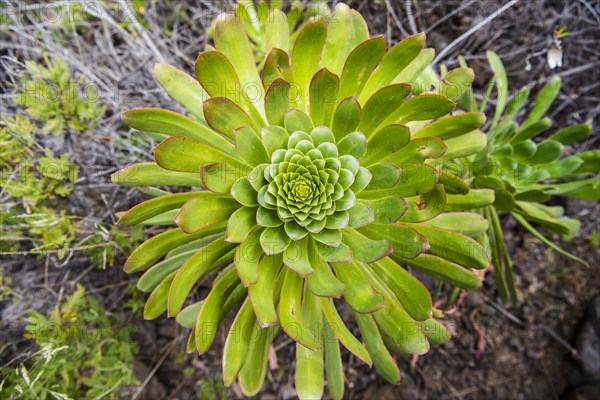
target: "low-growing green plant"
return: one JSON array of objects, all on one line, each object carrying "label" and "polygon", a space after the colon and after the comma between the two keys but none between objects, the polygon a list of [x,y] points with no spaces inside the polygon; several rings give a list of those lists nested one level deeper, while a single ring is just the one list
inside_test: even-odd
[{"label": "low-growing green plant", "polygon": [[79,167],[71,161],[67,152],[55,157],[53,151],[39,143],[36,135],[40,130],[37,124],[29,117],[18,111],[14,116],[2,119],[0,127],[0,197],[3,201],[0,205],[0,251],[3,255],[19,253],[37,254],[42,256],[51,253],[57,255],[59,259],[65,259],[70,250],[84,251],[90,258],[91,262],[102,268],[112,265],[119,248],[129,252],[143,236],[141,226],[127,233],[114,226],[109,229],[97,223],[93,232],[86,232],[80,227],[79,218],[68,214],[60,205],[73,190],[79,174]]},{"label": "low-growing green plant", "polygon": [[[565,216],[563,207],[544,204],[557,195],[593,201],[600,200],[600,178],[596,175],[600,169],[600,149],[576,152],[569,146],[587,137],[591,131],[591,122],[566,127],[546,137],[541,136],[553,127],[551,118],[544,116],[559,93],[561,82],[558,77],[552,78],[540,91],[531,110],[525,114],[524,109],[528,102],[530,88],[523,88],[510,99],[507,75],[501,60],[495,53],[489,51],[487,55],[494,74],[484,98],[478,105],[471,92],[460,99],[460,106],[468,113],[485,111],[494,86],[496,90],[496,104],[492,119],[486,128],[488,143],[480,152],[463,159],[455,159],[445,164],[443,168],[467,180],[472,188],[488,188],[495,192],[495,202],[481,211],[491,225],[488,234],[488,238],[499,294],[503,301],[516,303],[518,299],[514,283],[511,258],[504,238],[499,216],[503,212],[510,213],[518,223],[552,249],[586,266],[585,261],[565,251],[548,237],[552,234],[558,235],[564,240],[570,240],[579,232],[580,222]],[[540,231],[536,226],[542,227],[545,231]]]},{"label": "low-growing green plant", "polygon": [[67,152],[56,158],[51,150],[40,145],[35,138],[37,127],[31,120],[18,112],[14,117],[4,119],[0,132],[0,141],[2,145],[2,159],[0,163],[0,187],[3,201],[1,207],[2,213],[0,231],[3,252],[17,251],[19,241],[32,241],[33,246],[39,251],[60,249],[63,254],[75,237],[77,226],[73,219],[63,211],[58,212],[50,206],[50,202],[58,197],[66,197],[72,190],[79,171],[79,167],[70,162]]},{"label": "low-growing green plant", "polygon": [[16,93],[14,99],[15,104],[24,107],[29,115],[41,123],[43,127],[43,132],[58,135],[64,134],[69,129],[76,133],[95,128],[100,118],[104,115],[105,106],[99,104],[99,94],[96,87],[86,82],[84,75],[76,82],[72,77],[68,65],[64,60],[56,58],[51,61],[45,56],[45,65],[32,61],[25,61],[26,71],[19,79]]},{"label": "low-growing green plant", "polygon": [[[279,328],[296,342],[296,385],[300,398],[319,398],[323,392],[325,370],[331,397],[343,398],[344,380],[340,343],[368,365],[374,365],[387,380],[398,384],[401,375],[392,355],[422,354],[450,337],[426,287],[409,272],[408,266],[459,288],[474,289],[482,285],[476,271],[491,266],[482,242],[488,223],[477,213],[463,212],[493,203],[492,189],[470,189],[462,179],[433,165],[483,150],[486,136],[477,129],[486,121],[482,113],[470,113],[459,121],[448,115],[474,79],[471,69],[459,68],[444,75],[444,84],[427,93],[412,94],[410,84],[432,61],[434,50],[424,48],[424,34],[409,37],[389,49],[383,36],[371,38],[361,14],[340,4],[327,20],[320,16],[311,19],[287,46],[291,30],[283,14],[273,10],[265,22],[265,43],[270,43],[260,76],[244,23],[232,15],[219,16],[214,33],[215,49],[200,53],[195,67],[196,79],[163,63],[155,67],[156,78],[166,91],[193,114],[194,119],[163,109],[138,109],[123,113],[123,122],[134,129],[161,135],[166,139],[155,148],[155,162],[138,163],[112,175],[115,183],[128,186],[174,186],[195,188],[177,193],[155,191],[160,195],[120,214],[120,225],[171,225],[170,229],[149,239],[133,252],[125,264],[126,272],[144,272],[137,287],[151,293],[143,313],[151,320],[166,312],[191,330],[187,350],[205,353],[213,343],[219,324],[236,305],[242,303],[225,341],[222,373],[227,387],[237,379],[244,394],[255,395],[265,380],[269,347]],[[349,330],[336,308],[336,299],[343,298],[352,310],[361,333],[362,342]],[[213,286],[203,300],[183,308],[195,285],[207,279]]]},{"label": "low-growing green plant", "polygon": [[119,389],[124,386],[138,383],[133,373],[133,365],[137,348],[136,343],[130,338],[131,326],[120,326],[118,321],[107,313],[94,297],[86,294],[83,286],[79,285],[76,292],[65,301],[57,306],[48,318],[35,311],[29,311],[25,337],[34,340],[39,349],[17,367],[2,367],[0,389],[4,399],[117,399]]}]

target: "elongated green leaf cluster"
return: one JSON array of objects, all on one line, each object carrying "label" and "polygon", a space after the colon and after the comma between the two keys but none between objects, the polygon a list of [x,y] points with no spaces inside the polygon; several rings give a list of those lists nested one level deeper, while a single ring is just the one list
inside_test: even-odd
[{"label": "elongated green leaf cluster", "polygon": [[[424,49],[425,35],[414,35],[388,49],[384,37],[370,38],[364,21],[358,13],[341,4],[328,19],[318,16],[306,23],[288,49],[275,47],[268,50],[260,75],[244,25],[231,14],[219,17],[214,30],[215,49],[201,53],[195,66],[196,80],[166,64],[156,66],[157,81],[179,102],[190,110],[191,118],[161,109],[139,109],[123,113],[123,122],[135,129],[165,136],[155,150],[155,162],[134,165],[113,175],[114,182],[131,186],[192,186],[194,190],[162,195],[142,203],[122,214],[118,223],[172,225],[170,229],[149,239],[130,255],[124,268],[129,272],[143,271],[137,287],[150,293],[144,317],[155,318],[166,312],[192,330],[187,349],[205,353],[213,343],[219,324],[234,307],[241,304],[224,346],[223,375],[227,386],[237,379],[245,395],[257,394],[265,378],[269,345],[280,328],[296,342],[298,395],[302,398],[319,398],[323,392],[325,368],[332,398],[343,397],[344,379],[339,343],[366,363],[375,366],[386,379],[397,384],[401,376],[392,355],[422,354],[450,337],[446,327],[434,317],[430,292],[405,267],[409,266],[460,288],[475,289],[482,285],[475,271],[487,268],[491,263],[480,240],[488,224],[478,213],[465,212],[494,202],[492,189],[471,190],[461,178],[436,167],[436,161],[463,157],[481,149],[471,144],[485,120],[479,112],[453,117],[454,101],[436,91],[413,93],[407,81],[419,75],[432,57],[432,49]],[[362,341],[355,337],[338,312],[334,299],[342,299],[350,306],[358,324]],[[196,284],[210,281],[212,288],[201,302],[184,307]],[[272,28],[278,18],[265,19],[266,43],[275,43],[282,33]],[[447,78],[472,81],[472,71],[462,67]]]},{"label": "elongated green leaf cluster", "polygon": [[[542,139],[552,125],[551,119],[545,115],[560,91],[561,83],[559,77],[554,77],[541,89],[531,110],[520,123],[520,116],[528,101],[529,89],[524,87],[509,99],[508,94],[509,90],[507,76],[501,60],[494,52],[487,52],[488,60],[494,73],[490,89],[495,85],[497,96],[493,119],[487,131],[487,146],[482,146],[480,153],[446,162],[443,168],[456,173],[467,180],[472,188],[487,188],[495,191],[495,202],[482,211],[491,224],[489,238],[491,253],[500,294],[505,303],[510,297],[513,302],[517,301],[512,274],[512,263],[504,240],[498,212],[510,212],[519,223],[551,248],[581,263],[585,262],[561,249],[533,225],[541,226],[549,233],[559,234],[564,241],[573,238],[579,230],[580,224],[577,220],[565,217],[563,208],[559,206],[550,206],[543,204],[554,196],[564,196],[595,201],[600,199],[600,178],[596,175],[600,170],[600,150],[591,150],[580,152],[566,151],[568,146],[587,137],[592,130],[590,122],[565,128]],[[475,103],[472,96],[465,95],[458,103],[468,112],[461,115],[465,118],[472,112],[485,110],[489,93],[479,106]]]}]

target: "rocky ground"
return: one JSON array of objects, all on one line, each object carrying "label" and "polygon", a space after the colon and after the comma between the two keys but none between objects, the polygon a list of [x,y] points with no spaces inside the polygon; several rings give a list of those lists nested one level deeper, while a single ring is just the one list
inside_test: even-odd
[{"label": "rocky ground", "polygon": [[[546,248],[508,218],[503,220],[513,256],[521,305],[508,308],[498,302],[492,275],[488,274],[482,291],[462,295],[452,314],[455,339],[424,356],[400,361],[403,381],[399,387],[387,384],[376,374],[347,353],[348,399],[489,399],[600,399],[599,339],[600,251],[592,236],[598,233],[600,205],[571,201],[565,205],[568,215],[582,218],[582,233],[563,247],[590,263],[588,270]],[[155,85],[151,75],[152,65],[163,60],[190,71],[196,55],[207,41],[206,28],[215,10],[232,6],[227,2],[148,1],[145,9],[146,26],[134,27],[138,35],[129,34],[105,18],[92,19],[84,28],[68,33],[60,44],[49,35],[38,34],[52,27],[15,16],[14,29],[0,34],[2,116],[14,113],[7,84],[22,70],[22,60],[40,59],[40,48],[47,54],[65,56],[73,68],[103,89],[102,98],[109,108],[97,131],[84,134],[72,149],[77,162],[82,165],[82,179],[63,206],[87,224],[114,222],[114,213],[136,203],[140,193],[112,186],[107,176],[119,167],[150,156],[150,145],[132,142],[119,121],[119,112],[141,106],[175,108]],[[598,125],[600,73],[600,6],[589,0],[553,1],[489,2],[481,0],[459,1],[362,1],[350,3],[366,16],[373,34],[383,34],[393,42],[422,29],[428,33],[428,43],[444,56],[439,61],[454,67],[458,54],[464,54],[478,77],[479,90],[491,75],[484,56],[487,49],[497,51],[506,63],[512,91],[529,84],[535,91],[556,72],[563,78],[563,89],[550,114],[558,127],[591,119]],[[81,282],[105,307],[128,324],[138,327],[135,337],[141,344],[136,369],[142,385],[123,390],[123,398],[152,399],[241,398],[240,388],[222,389],[219,357],[223,335],[219,335],[213,349],[201,357],[183,354],[186,332],[170,320],[145,321],[122,305],[131,295],[124,290],[135,281],[118,267],[126,255],[121,252],[115,266],[103,271],[89,266],[86,257],[75,254],[65,266],[54,257],[2,257],[2,268],[11,281],[11,288],[18,303],[2,303],[2,335],[12,344],[2,350],[2,364],[10,362],[17,351],[28,351],[30,344],[22,339],[22,326],[15,323],[29,308],[45,313]],[[290,340],[280,335],[275,344],[266,385],[260,399],[293,399],[294,350]],[[564,66],[552,72],[546,64],[546,53],[552,44],[552,31],[566,25],[571,35],[563,41]],[[596,129],[590,139],[579,145],[581,149],[596,148],[600,139]],[[65,144],[56,139],[49,139],[47,145],[59,148]],[[500,14],[501,6],[514,3]]]}]

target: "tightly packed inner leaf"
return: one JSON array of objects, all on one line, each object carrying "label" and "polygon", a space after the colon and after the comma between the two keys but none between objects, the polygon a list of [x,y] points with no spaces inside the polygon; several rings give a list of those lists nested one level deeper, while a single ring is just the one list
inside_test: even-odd
[{"label": "tightly packed inner leaf", "polygon": [[[192,330],[187,347],[203,353],[212,345],[217,327],[231,309],[241,304],[224,347],[223,373],[227,386],[237,379],[245,395],[257,394],[264,380],[269,346],[279,328],[297,342],[297,386],[300,397],[313,398],[322,396],[325,367],[333,398],[342,398],[344,382],[339,343],[370,365],[372,362],[385,378],[397,384],[401,376],[390,352],[401,355],[426,353],[430,343],[441,343],[450,337],[444,325],[432,317],[434,310],[429,292],[405,267],[411,267],[456,286],[473,290],[482,284],[473,269],[486,269],[491,263],[480,240],[488,225],[479,214],[464,212],[491,204],[494,192],[486,189],[473,190],[459,177],[436,167],[435,159],[451,160],[480,150],[468,145],[485,119],[474,112],[468,121],[446,124],[456,103],[437,91],[415,94],[408,83],[424,70],[434,51],[424,48],[425,35],[410,36],[389,49],[383,37],[370,38],[363,18],[355,11],[341,4],[328,19],[318,16],[305,23],[289,46],[268,48],[264,59],[257,67],[243,22],[230,15],[219,16],[214,32],[215,48],[200,54],[195,67],[197,81],[170,66],[157,65],[157,81],[192,114],[191,118],[164,110],[147,109],[124,112],[123,119],[132,128],[167,136],[155,149],[155,163],[137,164],[112,176],[117,183],[133,186],[164,185],[196,187],[193,191],[164,195],[142,203],[123,214],[119,223],[172,224],[171,228],[142,244],[127,260],[126,271],[145,271],[138,286],[151,294],[144,315],[152,319],[166,311]],[[335,305],[342,297],[356,315],[362,342],[346,327]],[[275,10],[265,21],[265,43],[279,43],[282,30]],[[203,281],[213,287],[203,301],[184,307],[195,286]],[[448,83],[459,78],[463,92],[472,80],[472,72],[464,67],[448,77]],[[238,340],[241,329],[252,331],[259,340]]]},{"label": "tightly packed inner leaf", "polygon": [[[283,128],[269,127],[267,135],[278,135],[282,143],[288,142],[286,147],[271,152],[271,163],[257,168],[264,169],[264,174],[251,174],[251,178],[257,180],[252,186],[260,188],[257,193],[251,194],[258,197],[259,208],[258,212],[264,215],[272,214],[268,221],[258,220],[259,225],[267,227],[275,227],[283,225],[287,236],[294,240],[300,240],[310,232],[318,240],[333,229],[347,228],[349,217],[348,210],[356,206],[356,194],[370,181],[371,173],[360,165],[357,159],[349,154],[341,154],[335,143],[335,137],[328,127],[318,127],[309,132],[295,131],[290,134]],[[353,185],[360,170],[361,183]],[[364,145],[365,140],[363,135],[362,140]]]}]

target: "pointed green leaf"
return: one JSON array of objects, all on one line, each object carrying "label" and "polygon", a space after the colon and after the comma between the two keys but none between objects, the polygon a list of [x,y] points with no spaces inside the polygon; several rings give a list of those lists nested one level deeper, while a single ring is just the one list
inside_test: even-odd
[{"label": "pointed green leaf", "polygon": [[341,75],[340,92],[340,97],[344,98],[355,95],[360,95],[370,76],[374,68],[385,53],[387,44],[383,36],[379,36],[365,41],[352,50],[345,62]]},{"label": "pointed green leaf", "polygon": [[[402,83],[385,86],[373,94],[365,103],[363,109],[363,113],[364,117],[358,127],[357,130],[363,133],[368,140],[382,125],[394,111],[398,109],[403,103],[405,98],[410,92],[410,85]],[[397,121],[391,121],[392,124]]]},{"label": "pointed green leaf", "polygon": [[526,141],[537,136],[547,130],[552,126],[552,122],[550,118],[547,117],[523,127],[510,139],[510,142],[514,144]]},{"label": "pointed green leaf", "polygon": [[513,217],[530,232],[536,237],[549,247],[561,254],[587,267],[589,266],[585,261],[578,257],[564,250],[549,240],[532,226],[533,225],[529,224],[525,218],[517,213],[512,213]]},{"label": "pointed green leaf", "polygon": [[234,140],[234,132],[241,127],[251,127],[255,132],[259,132],[257,126],[247,113],[241,107],[231,100],[225,97],[211,97],[203,103],[203,108],[207,123],[210,127],[228,137]]},{"label": "pointed green leaf", "polygon": [[113,183],[125,186],[184,186],[203,187],[203,183],[197,173],[180,172],[167,170],[162,168],[155,163],[148,162],[135,164],[120,170],[111,175],[111,179]]},{"label": "pointed green leaf", "polygon": [[392,252],[392,244],[387,240],[374,240],[364,236],[352,228],[348,228],[343,231],[343,242],[352,249],[353,257],[356,260],[368,263],[374,262],[388,255]]},{"label": "pointed green leaf", "polygon": [[186,202],[190,199],[198,197],[215,197],[211,193],[203,192],[188,192],[186,193],[180,193],[163,196],[142,202],[131,209],[121,216],[117,223],[118,225],[125,226],[134,225],[145,221],[148,219],[161,214],[167,211],[181,207]]},{"label": "pointed green leaf", "polygon": [[183,206],[175,218],[175,221],[182,231],[188,233],[195,233],[205,228],[218,223],[226,221],[232,213],[241,206],[233,199],[225,197],[210,196],[212,197],[201,197],[188,200]]},{"label": "pointed green leaf", "polygon": [[492,123],[492,128],[496,125],[502,115],[508,96],[508,84],[507,75],[503,64],[500,58],[497,54],[491,51],[487,51],[486,54],[489,63],[494,73],[494,77],[497,91],[497,96],[496,107]]},{"label": "pointed green leaf", "polygon": [[264,257],[259,264],[258,269],[258,279],[256,283],[248,288],[248,294],[260,326],[263,328],[277,324],[278,319],[274,301],[275,291],[277,288],[278,275],[282,266],[282,256],[278,254],[276,255],[268,255]]},{"label": "pointed green leaf", "polygon": [[295,221],[284,222],[284,229],[287,235],[294,241],[298,241],[302,239],[307,236],[309,232],[308,229],[299,225]]},{"label": "pointed green leaf", "polygon": [[576,156],[583,161],[583,164],[576,169],[575,174],[592,173],[600,172],[600,149],[595,149],[577,153]]},{"label": "pointed green leaf", "polygon": [[384,295],[385,301],[385,307],[381,310],[377,311],[373,315],[381,331],[388,335],[392,342],[401,347],[405,352],[413,354],[424,354],[429,351],[430,347],[428,342],[419,324],[414,321],[398,301],[390,290],[371,269],[363,264],[359,264],[364,273],[377,289]]},{"label": "pointed green leaf", "polygon": [[352,23],[352,13],[350,7],[340,2],[335,8],[333,13],[328,18],[328,28],[326,41],[322,56],[322,65],[326,67],[336,75],[340,75],[345,61],[352,50],[356,46],[360,43],[360,39],[353,35],[355,28]]},{"label": "pointed green leaf", "polygon": [[357,203],[356,205],[348,210],[349,220],[348,226],[352,228],[357,228],[368,225],[373,222],[375,217],[373,212],[366,204]]},{"label": "pointed green leaf", "polygon": [[589,121],[584,124],[577,125],[573,125],[563,129],[549,137],[548,140],[554,140],[566,145],[582,140],[588,137],[591,132],[592,128],[591,121]]},{"label": "pointed green leaf", "polygon": [[259,226],[268,227],[280,227],[283,223],[277,214],[277,211],[267,209],[263,207],[259,207],[257,212],[256,221]]},{"label": "pointed green leaf", "polygon": [[310,80],[317,71],[320,63],[321,57],[327,34],[327,27],[323,17],[317,17],[310,22],[303,28],[295,42],[293,48],[291,61],[292,67],[292,72],[294,79],[293,83],[297,86],[300,95],[295,103],[296,107],[306,111],[309,89]]},{"label": "pointed green leaf", "polygon": [[366,155],[361,159],[361,164],[368,166],[372,163],[382,160],[390,156],[408,144],[410,139],[410,131],[406,126],[394,124],[384,127],[371,136],[368,142]]},{"label": "pointed green leaf", "polygon": [[155,319],[165,312],[167,308],[169,289],[174,278],[177,272],[172,272],[155,288],[150,296],[147,301],[144,308],[144,319],[149,320]]},{"label": "pointed green leaf", "polygon": [[329,246],[315,241],[316,248],[321,258],[327,262],[349,262],[352,258],[352,252],[349,247],[342,243],[339,247]]},{"label": "pointed green leaf", "polygon": [[418,34],[407,38],[401,41],[391,48],[383,57],[380,64],[373,74],[369,78],[365,87],[359,97],[360,102],[363,103],[372,95],[383,86],[388,85],[404,68],[408,66],[419,53],[425,44],[425,34]]},{"label": "pointed green leaf", "polygon": [[544,116],[556,97],[560,91],[561,85],[561,81],[559,77],[555,76],[541,89],[538,95],[534,106],[523,125],[523,128],[528,126],[540,120]]},{"label": "pointed green leaf", "polygon": [[233,212],[227,222],[227,227],[225,235],[225,240],[232,243],[241,243],[246,240],[251,231],[256,227],[256,215],[257,209],[249,207],[242,207]]},{"label": "pointed green leaf", "polygon": [[[256,93],[252,98],[257,99],[264,99],[264,91],[255,63],[251,47],[243,25],[234,15],[228,14],[222,14],[217,17],[217,22],[214,32],[214,40],[216,49],[226,55],[235,69],[239,77],[241,85],[247,90],[250,86]],[[253,104],[261,112],[262,106],[259,100]]]},{"label": "pointed green leaf", "polygon": [[303,284],[304,280],[291,269],[287,269],[281,292],[278,311],[279,319],[282,328],[290,338],[310,349],[315,350],[322,348],[321,341],[315,338],[313,331],[307,326],[302,317],[302,304]]},{"label": "pointed green leaf", "polygon": [[360,105],[355,97],[347,97],[342,100],[334,112],[332,124],[332,130],[337,141],[339,141],[349,133],[356,130],[362,117],[362,110]]},{"label": "pointed green leaf", "polygon": [[578,181],[559,184],[545,185],[536,185],[536,187],[540,187],[547,193],[554,195],[560,195],[583,199],[584,200],[596,201],[600,200],[600,178],[596,177],[594,178],[586,179]]},{"label": "pointed green leaf", "polygon": [[324,376],[323,372],[324,364],[323,338],[321,325],[322,321],[322,314],[319,302],[316,296],[309,291],[305,289],[302,305],[302,317],[306,325],[312,329],[315,333],[316,339],[320,346],[319,350],[313,350],[304,346],[298,342],[296,344],[296,361],[295,380],[298,397],[302,400],[307,400],[318,399],[322,397],[324,386]]},{"label": "pointed green leaf", "polygon": [[280,78],[288,82],[293,82],[289,56],[287,52],[281,49],[273,48],[267,55],[263,69],[262,78],[263,86],[268,89],[276,79]]},{"label": "pointed green leaf", "polygon": [[386,257],[370,265],[379,277],[389,288],[400,302],[400,303],[412,318],[418,321],[422,321],[431,317],[432,301],[430,293],[424,285],[403,268],[388,257]]},{"label": "pointed green leaf", "polygon": [[353,262],[348,263],[332,263],[336,275],[346,286],[346,290],[343,297],[353,310],[361,314],[372,313],[384,307],[384,298],[380,293],[376,291],[371,282],[364,276],[363,271]]},{"label": "pointed green leaf", "polygon": [[345,379],[343,369],[343,362],[341,356],[340,348],[338,340],[329,324],[325,318],[323,318],[323,334],[325,357],[325,369],[328,386],[328,389],[330,397],[335,400],[341,400],[344,396],[344,389]]},{"label": "pointed green leaf", "polygon": [[283,252],[290,244],[291,240],[287,235],[282,227],[269,227],[263,231],[260,237],[260,241],[262,248],[265,253],[269,255],[274,254],[279,254]]},{"label": "pointed green leaf", "polygon": [[236,201],[245,206],[251,207],[255,207],[259,206],[257,198],[258,194],[254,188],[251,184],[248,177],[242,177],[236,181],[233,185],[231,189],[231,195]]},{"label": "pointed green leaf", "polygon": [[411,121],[423,121],[444,116],[451,112],[455,107],[455,103],[448,99],[440,95],[434,94],[422,94],[408,99],[390,116],[385,121],[386,125],[395,123],[404,124]]},{"label": "pointed green leaf", "polygon": [[458,264],[478,269],[484,269],[490,266],[490,260],[484,248],[476,241],[464,235],[452,231],[420,224],[409,225],[418,232],[427,238],[431,247],[429,250],[430,253],[447,259]]},{"label": "pointed green leaf", "polygon": [[176,322],[184,328],[191,329],[195,328],[197,317],[205,301],[201,301],[192,304],[186,307],[178,314],[176,318]]},{"label": "pointed green leaf", "polygon": [[372,358],[374,364],[380,374],[390,383],[397,384],[400,382],[400,373],[394,360],[386,348],[376,323],[371,315],[366,315],[355,313],[355,317],[357,322],[367,349]]},{"label": "pointed green leaf", "polygon": [[564,147],[560,142],[551,140],[546,140],[538,144],[536,154],[528,160],[528,164],[547,164],[555,161],[559,159],[563,152]]},{"label": "pointed green leaf", "polygon": [[289,133],[285,129],[280,126],[267,126],[262,129],[262,140],[268,154],[271,155],[278,149],[283,149],[287,148],[287,144],[289,139]]},{"label": "pointed green leaf", "polygon": [[310,253],[309,257],[311,261],[311,265],[314,270],[313,274],[309,275],[307,279],[310,290],[314,295],[322,297],[334,297],[339,298],[345,290],[345,285],[336,278],[327,262],[322,259],[317,252],[315,245],[311,244],[309,248]]},{"label": "pointed green leaf", "polygon": [[[195,70],[198,80],[202,86],[211,97],[223,97],[227,98],[241,107],[249,115],[255,117],[254,121],[259,124],[263,121],[254,106],[248,99],[248,95],[244,86],[242,86],[237,73],[230,61],[223,53],[216,51],[206,51],[200,53],[195,64]],[[254,87],[249,90],[252,92]]]},{"label": "pointed green leaf", "polygon": [[464,113],[455,115],[442,117],[411,134],[413,138],[432,137],[438,137],[445,140],[470,132],[479,128],[484,124],[486,119],[484,113]]},{"label": "pointed green leaf", "polygon": [[281,10],[273,9],[265,21],[265,51],[269,51],[273,48],[278,48],[288,52],[290,41],[290,29],[288,24],[287,17]]},{"label": "pointed green leaf", "polygon": [[334,112],[338,103],[339,81],[338,76],[329,71],[327,68],[321,68],[312,78],[309,89],[309,109],[311,118],[316,126],[321,126],[319,125],[330,126],[331,124]]},{"label": "pointed green leaf", "polygon": [[417,164],[429,159],[438,159],[444,155],[448,148],[445,142],[438,138],[434,137],[426,137],[412,140],[405,146],[387,157],[385,161],[396,164],[400,166],[407,166],[413,164]]},{"label": "pointed green leaf", "polygon": [[407,203],[407,209],[400,219],[401,222],[412,222],[414,223],[427,221],[432,219],[441,214],[444,210],[446,203],[446,194],[444,189],[441,185],[437,185],[435,189],[429,193],[424,195],[404,198]]},{"label": "pointed green leaf", "polygon": [[205,187],[213,193],[229,194],[232,186],[237,179],[241,177],[241,172],[232,166],[226,163],[211,163],[202,165],[199,170],[201,179]]},{"label": "pointed green leaf", "polygon": [[261,389],[266,378],[269,349],[274,338],[278,330],[277,326],[261,329],[256,323],[252,336],[255,340],[251,341],[246,358],[246,360],[239,374],[239,383],[243,394],[248,397],[255,396]]},{"label": "pointed green leaf", "polygon": [[468,68],[458,68],[449,72],[443,76],[441,88],[439,89],[439,93],[443,96],[455,102],[459,100],[470,87],[474,79],[474,74],[472,69]]},{"label": "pointed green leaf", "polygon": [[[216,282],[206,298],[198,316],[195,327],[195,335],[196,347],[199,353],[202,354],[209,350],[216,336],[220,322],[224,316],[225,302],[229,295],[239,286],[239,280],[235,270],[229,270],[221,279]],[[172,284],[171,293],[173,297],[174,288]],[[171,301],[168,307],[171,308]]]},{"label": "pointed green leaf", "polygon": [[236,148],[242,159],[252,166],[256,166],[263,163],[267,163],[271,160],[260,138],[254,130],[246,126],[244,126],[235,130],[235,142]]},{"label": "pointed green leaf", "polygon": [[401,169],[397,165],[389,163],[381,163],[373,164],[367,168],[371,174],[371,178],[369,183],[365,189],[365,191],[373,191],[389,189],[394,187],[399,182],[401,175]]},{"label": "pointed green leaf", "polygon": [[429,244],[426,238],[410,227],[403,225],[394,225],[372,224],[357,230],[366,236],[373,239],[388,240],[392,243],[394,254],[400,255],[404,258],[414,258],[428,250]]},{"label": "pointed green leaf", "polygon": [[308,114],[298,109],[291,109],[285,114],[284,124],[286,129],[290,132],[299,131],[307,133],[312,131],[314,129],[314,125]]},{"label": "pointed green leaf", "polygon": [[290,83],[282,78],[276,78],[270,85],[267,90],[265,100],[265,110],[268,122],[272,125],[283,126],[286,113],[290,107]]},{"label": "pointed green leaf", "polygon": [[158,145],[155,149],[155,159],[157,164],[164,169],[185,172],[198,173],[199,169],[203,164],[221,162],[228,163],[234,167],[239,165],[240,161],[229,155],[221,152],[200,142],[184,137],[176,136],[167,139]]},{"label": "pointed green leaf", "polygon": [[181,245],[224,230],[226,224],[224,223],[214,225],[207,229],[191,235],[185,233],[179,228],[166,231],[157,235],[146,241],[133,251],[125,263],[124,270],[128,273],[136,272],[148,269],[150,267],[167,253]]},{"label": "pointed green leaf", "polygon": [[306,277],[314,272],[311,266],[311,260],[309,259],[308,246],[308,239],[305,238],[297,241],[292,241],[288,247],[283,251],[283,261],[285,265],[296,273],[303,277]]},{"label": "pointed green leaf", "polygon": [[341,156],[346,154],[351,155],[359,159],[363,157],[366,152],[367,148],[367,142],[365,136],[360,132],[352,132],[339,141],[338,140],[337,147]]},{"label": "pointed green leaf", "polygon": [[223,241],[223,238],[219,238],[203,247],[190,257],[177,272],[169,290],[168,312],[169,316],[176,316],[180,311],[188,295],[197,281],[211,273],[222,265],[222,263],[217,262],[237,246]]},{"label": "pointed green leaf", "polygon": [[464,180],[453,174],[445,170],[441,170],[439,179],[438,183],[444,186],[445,192],[452,194],[461,194],[463,195],[469,193],[470,189],[468,184]]},{"label": "pointed green leaf", "polygon": [[443,258],[428,254],[422,254],[415,258],[408,260],[404,259],[403,261],[412,267],[433,277],[449,283],[454,286],[471,290],[475,290],[481,286],[481,282],[477,276],[470,271],[462,267]]},{"label": "pointed green leaf", "polygon": [[428,163],[439,165],[441,165],[451,160],[468,156],[477,153],[485,148],[487,144],[487,135],[480,131],[477,130],[472,132],[443,141],[447,147],[447,151],[440,157]]},{"label": "pointed green leaf", "polygon": [[381,224],[389,224],[398,221],[406,211],[408,207],[408,205],[402,196],[389,196],[376,200],[366,200],[368,199],[361,200],[361,203],[368,207],[372,212],[374,216],[374,222]]},{"label": "pointed green leaf", "polygon": [[159,283],[171,273],[183,265],[197,250],[191,250],[175,256],[166,258],[166,259],[156,264],[150,268],[138,279],[137,286],[138,289],[143,292],[150,292],[154,290]]},{"label": "pointed green leaf", "polygon": [[248,298],[247,298],[241,307],[236,316],[227,335],[223,351],[223,375],[224,385],[228,387],[234,382],[238,375],[246,358],[249,345],[256,320],[252,307]]},{"label": "pointed green leaf", "polygon": [[385,333],[391,340],[403,350],[408,353],[421,355],[429,352],[430,346],[419,324],[412,320],[408,314],[401,305],[394,301],[387,301],[384,309],[377,312],[373,315],[381,331]]},{"label": "pointed green leaf", "polygon": [[457,211],[467,211],[490,205],[494,202],[494,191],[489,189],[471,189],[468,194],[462,195],[447,194],[446,212]]},{"label": "pointed green leaf", "polygon": [[443,213],[434,218],[421,223],[427,226],[431,226],[443,229],[453,230],[457,232],[473,238],[476,238],[487,231],[488,227],[488,222],[479,213],[456,212],[454,213]]},{"label": "pointed green leaf", "polygon": [[435,319],[431,318],[419,323],[429,342],[434,345],[439,345],[443,344],[447,342],[452,338],[452,334],[445,325],[444,325]]},{"label": "pointed green leaf", "polygon": [[[152,108],[132,110],[122,113],[122,117],[123,123],[134,129],[150,132],[155,132],[172,136],[181,136],[189,138],[220,151],[231,156],[235,156],[236,152],[231,143],[225,138],[218,133],[205,126],[198,123],[180,114],[167,110]],[[200,102],[197,107],[202,107]]]},{"label": "pointed green leaf", "polygon": [[372,363],[370,355],[364,346],[349,330],[337,311],[333,299],[329,298],[320,298],[323,314],[327,321],[329,326],[335,335],[344,346],[352,353],[368,365],[371,366]]},{"label": "pointed green leaf", "polygon": [[576,171],[584,162],[579,157],[575,155],[575,156],[566,157],[554,163],[540,167],[540,170],[546,172],[550,178],[561,178],[566,177]]},{"label": "pointed green leaf", "polygon": [[235,253],[234,264],[240,279],[246,288],[247,287],[256,284],[258,277],[258,268],[261,257],[264,255],[260,242],[260,236],[263,230],[261,229],[257,229],[251,233],[246,240],[240,244]]},{"label": "pointed green leaf", "polygon": [[405,197],[410,197],[423,194],[427,194],[436,188],[437,183],[439,176],[438,170],[425,164],[413,164],[403,168],[399,182],[393,187],[389,189],[364,191],[359,193],[358,197],[361,199],[376,199],[390,196],[399,195]]},{"label": "pointed green leaf", "polygon": [[154,70],[154,75],[159,84],[163,87],[168,94],[177,101],[195,116],[199,121],[204,121],[204,117],[201,106],[202,102],[208,98],[208,95],[201,86],[199,82],[184,72],[170,65],[160,63],[155,65]]},{"label": "pointed green leaf", "polygon": [[[409,82],[415,82],[422,74],[426,68],[430,66],[435,56],[435,50],[433,49],[427,48],[420,51],[418,55],[393,79],[392,83]],[[416,94],[419,89],[415,86],[413,90]]]}]

